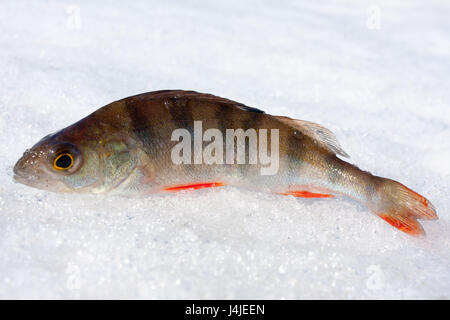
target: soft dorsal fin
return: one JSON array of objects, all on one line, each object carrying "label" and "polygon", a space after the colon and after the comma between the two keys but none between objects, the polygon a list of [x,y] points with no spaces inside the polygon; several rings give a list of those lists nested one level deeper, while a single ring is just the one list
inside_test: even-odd
[{"label": "soft dorsal fin", "polygon": [[320,145],[320,146],[334,154],[336,154],[349,158],[351,157],[343,150],[334,134],[326,128],[318,124],[302,120],[293,119],[288,117],[280,116],[274,116],[279,120],[284,123],[292,127],[306,135],[310,137]]}]

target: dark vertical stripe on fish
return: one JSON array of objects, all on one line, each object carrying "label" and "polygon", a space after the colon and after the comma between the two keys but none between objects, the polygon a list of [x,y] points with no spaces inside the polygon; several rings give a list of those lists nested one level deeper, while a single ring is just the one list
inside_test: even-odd
[{"label": "dark vertical stripe on fish", "polygon": [[165,98],[163,103],[168,105],[169,112],[171,116],[173,121],[177,126],[179,128],[186,128],[186,126],[193,126],[192,105],[186,97],[175,97],[171,98]]},{"label": "dark vertical stripe on fish", "polygon": [[136,104],[133,100],[126,101],[125,108],[131,120],[131,130],[143,145],[145,153],[155,158],[157,157],[158,148],[157,147],[161,140],[160,130],[154,128],[153,124],[148,116],[142,112],[142,108]]},{"label": "dark vertical stripe on fish", "polygon": [[287,150],[286,154],[288,158],[290,163],[293,165],[298,165],[298,161],[303,159],[302,158],[304,153],[302,149],[303,147],[303,137],[302,137],[300,132],[294,133],[297,131],[295,130],[289,130],[287,133],[287,140],[288,138],[287,145]]},{"label": "dark vertical stripe on fish", "polygon": [[[194,120],[198,120],[193,117],[193,111],[192,102],[189,97],[183,96],[176,96],[164,99],[164,103],[167,103],[170,115],[175,128],[182,128],[188,130],[192,138],[191,141],[191,148],[192,152],[191,159],[193,159],[194,155]],[[186,176],[193,175],[201,168],[193,163],[190,164],[185,164],[181,167],[184,175]]]},{"label": "dark vertical stripe on fish", "polygon": [[228,105],[220,103],[217,107],[214,117],[217,119],[218,129],[222,132],[223,140],[224,151],[223,158],[223,162],[225,166],[229,166],[230,165],[226,163],[226,129],[234,129],[232,115],[232,110]]}]

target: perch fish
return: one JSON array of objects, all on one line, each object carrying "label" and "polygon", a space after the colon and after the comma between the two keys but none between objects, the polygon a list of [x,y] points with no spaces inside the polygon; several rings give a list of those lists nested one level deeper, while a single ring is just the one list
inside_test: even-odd
[{"label": "perch fish", "polygon": [[162,90],[129,97],[104,106],[85,118],[66,128],[45,137],[23,154],[14,167],[14,177],[16,181],[32,187],[58,192],[84,192],[121,194],[129,196],[143,196],[158,192],[176,192],[181,190],[228,186],[237,186],[254,190],[305,198],[331,198],[337,196],[347,196],[364,204],[375,214],[393,226],[410,235],[422,235],[425,231],[416,219],[437,219],[436,211],[429,200],[400,183],[393,180],[376,176],[342,160],[339,156],[348,157],[330,131],[318,124],[286,117],[270,115],[260,110],[214,95],[182,90]]}]

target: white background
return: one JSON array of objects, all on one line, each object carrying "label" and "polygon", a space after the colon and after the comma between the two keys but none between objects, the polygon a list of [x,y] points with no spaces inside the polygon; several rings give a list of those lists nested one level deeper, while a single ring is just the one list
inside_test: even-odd
[{"label": "white background", "polygon": [[[450,7],[447,1],[165,1],[155,2],[133,1],[0,1],[0,298],[311,298],[450,298],[449,210],[450,140]],[[144,92],[168,88],[191,89],[223,96],[277,114],[317,122],[334,131],[354,164],[375,174],[396,179],[429,198],[436,207],[440,220],[423,222],[428,236],[424,239],[411,238],[390,226],[359,204],[345,199],[307,200],[259,193],[228,187],[177,195],[156,195],[143,200],[108,197],[52,194],[12,182],[12,167],[24,150],[49,133],[65,127],[114,100]]]}]

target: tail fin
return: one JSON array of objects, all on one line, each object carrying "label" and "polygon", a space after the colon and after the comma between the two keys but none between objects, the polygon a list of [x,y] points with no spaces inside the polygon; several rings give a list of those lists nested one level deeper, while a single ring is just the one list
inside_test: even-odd
[{"label": "tail fin", "polygon": [[425,231],[417,219],[431,220],[438,219],[435,209],[429,200],[398,182],[386,178],[374,177],[375,187],[371,198],[368,203],[369,207],[372,211],[391,225],[408,234],[415,236],[425,235]]}]

